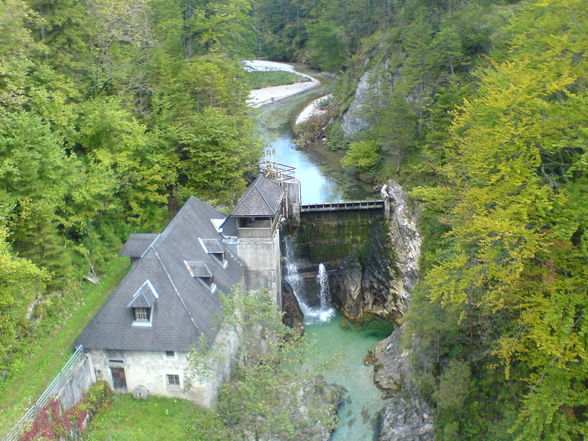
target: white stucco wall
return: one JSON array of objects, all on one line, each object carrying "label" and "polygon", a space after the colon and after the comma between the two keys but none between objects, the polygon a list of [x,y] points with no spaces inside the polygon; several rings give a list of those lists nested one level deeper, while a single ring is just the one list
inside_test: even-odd
[{"label": "white stucco wall", "polygon": [[[194,378],[189,370],[188,353],[184,352],[175,352],[174,357],[167,357],[165,351],[122,351],[88,350],[88,354],[92,360],[97,380],[104,380],[114,389],[113,380],[110,367],[119,367],[124,368],[127,387],[128,392],[132,392],[139,386],[144,386],[154,395],[187,399],[209,408],[213,405],[218,394],[218,390],[224,379],[229,376],[238,353],[239,339],[236,333],[222,328],[217,336],[213,345],[215,354],[211,359],[212,373],[204,378]],[[180,386],[168,386],[167,375],[179,375]],[[191,387],[186,387],[189,382]]]}]

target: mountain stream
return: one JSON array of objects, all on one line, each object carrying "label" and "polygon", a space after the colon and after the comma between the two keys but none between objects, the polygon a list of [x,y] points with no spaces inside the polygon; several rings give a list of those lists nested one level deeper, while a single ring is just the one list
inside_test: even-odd
[{"label": "mountain stream", "polygon": [[[331,305],[326,271],[322,263],[317,270],[317,294],[311,297],[318,299],[318,304],[309,304],[300,276],[297,272],[297,263],[291,236],[285,239],[286,260],[285,265],[285,278],[291,285],[304,315],[305,335],[316,342],[308,353],[303,363],[317,375],[321,375],[329,382],[342,386],[347,391],[339,411],[339,425],[331,437],[331,441],[370,441],[377,438],[378,417],[384,405],[380,392],[373,382],[373,367],[364,365],[364,357],[375,348],[377,342],[388,336],[392,330],[391,326],[376,322],[367,323],[360,325],[352,324],[340,315]],[[339,157],[318,155],[314,152],[302,151],[294,144],[292,126],[297,116],[307,103],[330,92],[331,84],[328,78],[317,75],[323,82],[317,87],[260,107],[258,117],[260,128],[266,139],[265,159],[296,167],[296,178],[301,181],[302,204],[373,198],[369,196],[369,189],[339,165]]]}]

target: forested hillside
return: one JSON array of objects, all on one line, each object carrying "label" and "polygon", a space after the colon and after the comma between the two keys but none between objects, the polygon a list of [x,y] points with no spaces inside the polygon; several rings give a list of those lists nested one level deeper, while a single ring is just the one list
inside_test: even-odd
[{"label": "forested hillside", "polygon": [[122,0],[7,0],[0,3],[0,278],[0,377],[10,376],[11,365],[25,354],[40,322],[51,316],[64,317],[70,312],[62,310],[62,300],[75,294],[84,275],[99,275],[105,261],[113,257],[130,231],[157,231],[189,194],[220,204],[230,202],[244,189],[247,174],[254,170],[260,148],[244,103],[248,90],[239,61],[247,53],[251,32],[248,27],[250,4],[246,1]]},{"label": "forested hillside", "polygon": [[405,322],[411,336],[404,344],[413,349],[414,380],[436,409],[436,431],[438,440],[582,440],[588,438],[588,334],[588,247],[588,181],[586,175],[588,132],[587,78],[588,72],[588,5],[582,0],[482,1],[366,1],[340,0],[313,2],[259,0],[257,8],[259,44],[270,56],[305,60],[319,68],[341,73],[332,107],[326,117],[310,126],[312,140],[328,137],[327,144],[310,148],[346,149],[343,165],[352,168],[361,179],[379,183],[392,176],[410,188],[416,203],[422,207],[421,228],[426,237],[420,280]]},{"label": "forested hillside", "polygon": [[238,60],[254,55],[278,60],[299,61],[339,74],[332,104],[323,118],[307,126],[306,139],[328,139],[318,147],[344,151],[342,165],[361,179],[377,184],[394,177],[412,193],[425,239],[420,281],[405,319],[407,347],[412,349],[415,382],[435,410],[437,440],[579,440],[588,439],[588,176],[588,6],[584,0],[3,0],[0,4],[0,358],[0,379],[10,378],[15,363],[21,366],[42,322],[61,315],[63,300],[76,294],[84,277],[97,275],[131,231],[157,232],[189,194],[223,206],[239,195],[254,170],[261,147],[245,105],[248,85]]}]

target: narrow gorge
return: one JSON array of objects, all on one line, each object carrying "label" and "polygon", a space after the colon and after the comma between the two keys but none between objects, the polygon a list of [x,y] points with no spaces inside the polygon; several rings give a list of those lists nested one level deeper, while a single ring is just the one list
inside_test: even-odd
[{"label": "narrow gorge", "polygon": [[421,243],[415,210],[410,207],[407,195],[397,183],[389,181],[377,193],[341,170],[332,175],[333,163],[328,168],[309,152],[302,151],[294,145],[292,126],[304,103],[316,101],[318,93],[310,89],[296,96],[265,105],[261,110],[260,124],[269,141],[266,159],[297,167],[297,177],[302,183],[302,204],[332,202],[353,199],[380,199],[386,202],[384,209],[302,213],[300,225],[287,227],[282,244],[283,265],[284,307],[289,325],[303,325],[306,334],[317,341],[317,349],[304,361],[328,381],[343,387],[346,391],[339,412],[340,424],[330,439],[337,441],[378,439],[384,441],[433,439],[432,413],[411,382],[407,351],[401,348],[402,320],[418,277],[418,265]]}]

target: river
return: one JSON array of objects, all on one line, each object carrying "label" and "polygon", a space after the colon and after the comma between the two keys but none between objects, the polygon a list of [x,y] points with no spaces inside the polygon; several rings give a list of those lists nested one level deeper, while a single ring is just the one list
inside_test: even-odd
[{"label": "river", "polygon": [[[379,414],[384,405],[380,392],[373,382],[373,368],[364,364],[364,358],[370,350],[374,349],[378,341],[388,336],[392,330],[390,326],[377,322],[368,323],[361,326],[351,324],[339,314],[323,314],[319,320],[313,312],[306,317],[305,330],[306,336],[317,341],[302,363],[314,373],[324,376],[327,381],[344,387],[348,391],[339,412],[339,426],[331,437],[331,441],[370,441],[377,438],[375,429]],[[357,181],[351,173],[338,165],[342,154],[335,152],[317,152],[300,150],[294,143],[292,125],[298,114],[310,101],[331,91],[330,79],[319,76],[323,84],[315,88],[264,106],[259,109],[259,126],[266,140],[266,159],[296,167],[296,176],[301,183],[302,200],[303,204],[374,198],[368,187]],[[304,292],[299,292],[300,297],[304,297]]]},{"label": "river", "polygon": [[327,94],[332,88],[332,79],[323,76],[319,73],[312,73],[322,81],[321,85],[315,88],[263,106],[259,110],[259,127],[266,141],[265,159],[285,164],[296,168],[296,176],[301,183],[302,204],[373,198],[370,187],[364,183],[358,181],[349,170],[345,170],[340,166],[341,152],[334,152],[327,149],[323,151],[304,151],[299,149],[294,142],[293,124],[297,116],[307,104],[314,99]]}]

